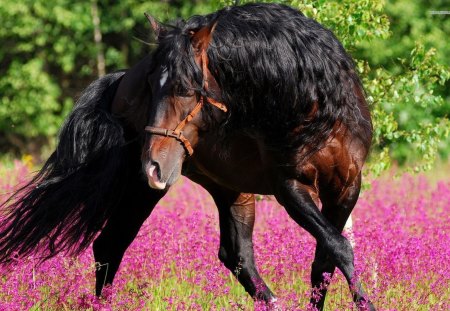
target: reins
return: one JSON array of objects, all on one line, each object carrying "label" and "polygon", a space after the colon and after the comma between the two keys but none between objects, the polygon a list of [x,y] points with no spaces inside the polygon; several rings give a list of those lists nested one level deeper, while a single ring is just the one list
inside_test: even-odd
[{"label": "reins", "polygon": [[[167,129],[148,126],[145,127],[145,131],[152,134],[157,135],[173,138],[177,140],[182,144],[189,156],[191,156],[194,151],[191,144],[188,139],[184,136],[182,131],[185,126],[199,113],[205,102],[205,101],[210,104],[227,113],[227,108],[224,104],[217,101],[210,97],[205,96],[201,95],[199,100],[196,105],[190,113],[178,124],[174,130]],[[208,62],[206,50],[202,50],[201,57],[201,61],[200,68],[202,69],[203,77],[203,88],[206,92],[208,89],[207,73],[208,71],[207,66]]]}]

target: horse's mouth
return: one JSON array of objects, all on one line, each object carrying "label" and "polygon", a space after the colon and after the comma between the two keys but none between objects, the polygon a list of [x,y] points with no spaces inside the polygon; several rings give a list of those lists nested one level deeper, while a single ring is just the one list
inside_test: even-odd
[{"label": "horse's mouth", "polygon": [[167,182],[163,182],[160,178],[159,174],[159,170],[157,166],[154,164],[152,164],[148,170],[147,174],[148,182],[149,186],[154,189],[160,190],[164,190],[166,188],[167,184]]}]

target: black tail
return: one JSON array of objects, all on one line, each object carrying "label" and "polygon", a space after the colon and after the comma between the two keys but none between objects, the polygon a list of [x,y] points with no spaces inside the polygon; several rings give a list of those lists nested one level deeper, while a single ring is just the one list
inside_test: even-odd
[{"label": "black tail", "polygon": [[61,129],[58,146],[43,167],[31,181],[12,195],[8,200],[0,205],[0,263],[7,264],[17,257],[21,258],[37,251],[43,261],[61,252],[73,255],[85,249],[105,223],[115,204],[120,187],[120,174],[122,174],[124,137],[122,127],[108,110],[124,72],[117,72],[101,78],[89,85],[77,102],[76,106]]}]

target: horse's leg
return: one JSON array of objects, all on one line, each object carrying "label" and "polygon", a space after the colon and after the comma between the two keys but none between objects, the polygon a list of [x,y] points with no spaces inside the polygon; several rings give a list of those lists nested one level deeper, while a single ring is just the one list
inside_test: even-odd
[{"label": "horse's leg", "polygon": [[[346,223],[357,201],[360,192],[361,180],[361,175],[359,174],[351,186],[347,190],[343,196],[338,193],[334,196],[331,192],[326,194],[321,197],[322,203],[322,215],[336,228],[338,232],[342,233]],[[317,243],[314,261],[312,265],[311,281],[314,292],[311,298],[311,304],[319,310],[323,310],[327,289],[328,281],[324,275],[327,274],[332,277],[336,268],[335,264],[328,255],[324,247],[321,243]],[[353,283],[355,287],[359,287],[359,291],[355,291],[355,295],[364,295],[358,280],[356,283]],[[362,301],[364,297],[353,297],[357,301]]]},{"label": "horse's leg", "polygon": [[112,284],[114,278],[126,250],[136,236],[142,224],[148,217],[156,204],[165,193],[165,192],[150,189],[146,182],[137,174],[131,180],[127,180],[125,192],[118,203],[117,207],[98,237],[94,242],[93,246],[93,250],[96,263],[96,295],[100,296],[104,286],[108,284]]},{"label": "horse's leg", "polygon": [[[337,211],[338,217],[336,215],[335,206],[325,206],[324,214],[322,214],[312,198],[310,193],[314,192],[313,188],[301,183],[296,180],[291,179],[284,182],[276,196],[280,203],[284,206],[291,217],[295,221],[315,238],[317,242],[317,246],[315,260],[313,266],[312,281],[314,286],[320,285],[323,281],[323,272],[333,273],[336,265],[341,270],[348,283],[355,302],[361,309],[376,310],[370,302],[365,296],[360,284],[356,277],[353,260],[354,257],[353,250],[349,241],[341,235],[342,228],[355,203],[349,198],[347,203],[342,205],[343,211]],[[321,310],[324,302],[320,299],[316,306]],[[358,189],[351,197],[356,201]],[[340,220],[330,220],[336,216]],[[345,212],[345,207],[351,210]]]},{"label": "horse's leg", "polygon": [[255,265],[253,249],[252,235],[255,218],[255,200],[253,194],[241,194],[218,185],[207,177],[203,175],[196,174],[191,172],[188,177],[202,186],[211,194],[218,208],[219,213],[220,231],[220,241],[219,258],[224,265],[234,274],[250,296],[269,303],[275,302],[276,298],[260,276]]},{"label": "horse's leg", "polygon": [[250,295],[257,300],[261,300],[270,303],[276,302],[276,298],[260,276],[256,268],[254,258],[252,236],[255,217],[255,200],[253,194],[222,193],[213,195],[219,210],[220,228],[220,241],[219,258],[230,271],[232,271],[239,281]]}]

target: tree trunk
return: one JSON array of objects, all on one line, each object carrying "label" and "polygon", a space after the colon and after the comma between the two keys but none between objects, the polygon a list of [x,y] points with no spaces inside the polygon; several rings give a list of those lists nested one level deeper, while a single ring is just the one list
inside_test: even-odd
[{"label": "tree trunk", "polygon": [[105,75],[105,59],[103,49],[102,38],[102,34],[100,28],[100,18],[98,13],[98,9],[97,0],[92,0],[91,3],[91,8],[92,20],[94,28],[94,40],[96,45],[97,51],[97,66],[98,76],[101,77]]}]

